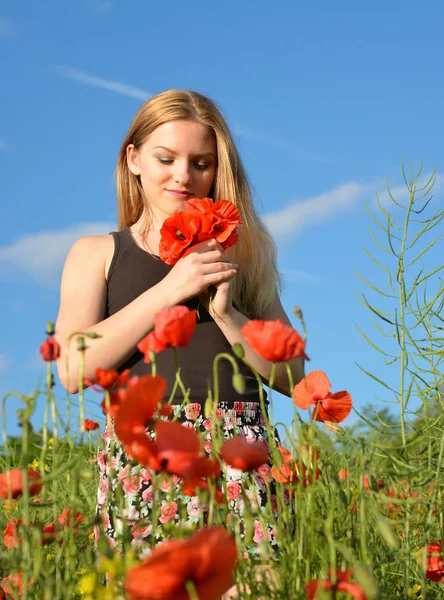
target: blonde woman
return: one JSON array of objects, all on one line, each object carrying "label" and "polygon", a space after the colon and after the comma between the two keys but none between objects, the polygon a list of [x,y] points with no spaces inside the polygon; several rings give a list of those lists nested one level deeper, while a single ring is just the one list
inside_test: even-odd
[{"label": "blonde woman", "polygon": [[[247,178],[227,125],[215,104],[203,95],[189,91],[170,90],[153,97],[139,109],[121,146],[117,163],[118,231],[109,235],[80,238],[72,247],[66,261],[61,284],[61,303],[56,328],[58,340],[62,345],[73,331],[94,332],[102,337],[87,342],[85,377],[93,381],[97,368],[129,370],[131,375],[143,376],[152,372],[136,345],[153,329],[155,314],[180,303],[195,309],[200,301],[199,319],[190,344],[178,352],[182,378],[186,388],[190,388],[192,408],[186,407],[181,419],[185,425],[195,427],[210,439],[210,425],[203,413],[215,355],[221,352],[231,352],[231,345],[242,343],[246,358],[267,383],[272,365],[247,346],[241,334],[241,328],[250,319],[281,320],[290,325],[279,298],[280,283],[274,243],[255,211]],[[160,230],[164,219],[183,209],[185,199],[195,198],[230,199],[238,206],[242,223],[237,244],[226,252],[214,240],[198,244],[192,252],[171,267],[159,259]],[[245,381],[245,393],[240,396],[232,386],[232,368],[228,361],[221,361],[219,369],[219,415],[225,418],[224,436],[242,433],[251,439],[266,438],[256,379],[240,360],[236,359]],[[145,469],[145,478],[139,478],[137,489],[128,491],[125,515],[120,514],[112,501],[100,506],[110,544],[115,545],[116,531],[121,531],[123,516],[129,521],[137,519],[149,524],[152,502],[150,481]],[[186,514],[190,524],[199,522],[198,498],[181,496],[178,502],[169,502],[167,492],[160,491],[161,523],[179,522],[179,513]],[[125,489],[124,477],[129,474],[124,452],[118,445],[113,457],[99,451],[102,478],[98,504],[104,504],[108,491],[106,463],[112,460],[116,471],[115,485]],[[72,343],[69,358],[69,381],[63,356],[58,363],[59,377],[70,393],[78,392],[79,354]],[[241,516],[244,507],[241,492],[244,482],[237,471],[229,470],[226,474],[232,512]],[[174,384],[176,370],[171,349],[157,355],[157,369],[168,381],[168,397]],[[266,503],[264,480],[267,472],[256,476],[257,485],[243,490],[253,503]],[[148,539],[151,529],[147,525],[144,538],[139,529],[132,542],[142,557],[149,549]],[[273,388],[290,396],[285,368],[278,368]],[[303,377],[303,359],[295,359],[291,364],[294,383]],[[255,554],[260,539],[265,536],[276,544],[271,527],[268,532],[258,531],[249,553]],[[214,285],[212,301],[215,318],[210,317],[206,289]],[[178,405],[184,400],[179,390],[172,403]]]}]

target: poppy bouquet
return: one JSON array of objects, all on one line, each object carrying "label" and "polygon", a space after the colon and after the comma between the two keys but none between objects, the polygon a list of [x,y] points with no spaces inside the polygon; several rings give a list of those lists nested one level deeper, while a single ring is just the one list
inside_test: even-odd
[{"label": "poppy bouquet", "polygon": [[175,265],[180,258],[185,255],[188,249],[201,242],[214,239],[221,245],[224,250],[234,245],[238,239],[238,226],[242,224],[238,208],[230,200],[219,200],[215,202],[209,198],[199,199],[195,198],[184,202],[185,209],[176,213],[164,221],[160,233],[161,237],[160,244],[160,259],[170,265]]}]

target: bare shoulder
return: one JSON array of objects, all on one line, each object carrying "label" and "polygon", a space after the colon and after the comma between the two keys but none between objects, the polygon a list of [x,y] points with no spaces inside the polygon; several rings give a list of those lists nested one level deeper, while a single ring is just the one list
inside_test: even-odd
[{"label": "bare shoulder", "polygon": [[95,270],[99,269],[103,272],[105,279],[114,253],[114,243],[112,235],[98,235],[96,236],[88,236],[82,237],[75,241],[68,254],[65,264],[65,271],[84,266],[89,270],[91,268]]},{"label": "bare shoulder", "polygon": [[66,331],[90,326],[95,324],[104,318],[107,289],[105,267],[112,259],[114,248],[113,236],[105,235],[103,236],[86,236],[78,239],[71,248],[66,259],[62,277],[60,295],[60,307],[57,322],[57,326],[60,336]]}]

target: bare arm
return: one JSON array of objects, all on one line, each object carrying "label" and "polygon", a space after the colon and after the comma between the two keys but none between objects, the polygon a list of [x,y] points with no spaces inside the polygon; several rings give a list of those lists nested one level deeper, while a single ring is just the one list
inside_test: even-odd
[{"label": "bare arm", "polygon": [[[267,384],[270,377],[272,363],[264,359],[251,349],[241,334],[241,327],[250,320],[233,307],[230,317],[222,320],[215,320],[229,342],[233,345],[238,342],[243,346],[245,353],[245,358],[254,368],[260,375]],[[289,383],[285,364],[277,363],[273,388],[277,391],[291,398],[292,393]],[[278,296],[275,301],[261,317],[264,320],[274,320],[279,319],[291,327],[292,325],[281,304]],[[294,386],[304,377],[304,359],[299,358],[289,361]]]},{"label": "bare arm", "polygon": [[139,341],[153,329],[155,314],[161,310],[185,301],[199,293],[210,285],[230,280],[237,272],[219,249],[214,241],[200,243],[188,256],[181,259],[165,278],[115,314],[105,319],[107,289],[105,275],[105,263],[107,254],[112,253],[113,239],[109,236],[80,238],[72,247],[66,261],[62,278],[60,308],[56,326],[56,338],[63,350],[57,364],[60,381],[70,393],[78,392],[80,357],[75,340],[71,342],[68,356],[69,362],[69,384],[66,369],[65,344],[71,334],[78,331],[99,334],[102,338],[86,339],[86,351],[84,376],[93,380],[97,368],[116,368],[123,364],[134,352]]}]

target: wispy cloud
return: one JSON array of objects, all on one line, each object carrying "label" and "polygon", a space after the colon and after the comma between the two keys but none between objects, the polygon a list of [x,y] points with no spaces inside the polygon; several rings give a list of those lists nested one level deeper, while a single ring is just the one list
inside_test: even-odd
[{"label": "wispy cloud", "polygon": [[37,283],[46,287],[57,288],[59,284],[64,262],[68,252],[73,243],[80,237],[88,235],[99,235],[106,234],[116,228],[116,224],[105,222],[83,223],[64,230],[48,231],[25,235],[6,247],[0,247],[0,278],[5,279],[16,279],[17,273],[27,276]]},{"label": "wispy cloud", "polygon": [[15,37],[17,33],[17,29],[13,24],[12,22],[4,18],[0,17],[0,38],[13,38]]},{"label": "wispy cloud", "polygon": [[362,197],[364,193],[368,193],[368,186],[355,182],[349,182],[313,197],[295,201],[277,212],[264,215],[264,219],[273,236],[285,236],[322,223],[335,218],[342,213],[351,211]]},{"label": "wispy cloud", "polygon": [[283,276],[285,282],[304,284],[318,285],[322,282],[322,278],[320,276],[310,273],[294,269],[286,268],[279,268],[280,272]]},{"label": "wispy cloud", "polygon": [[332,163],[332,160],[318,154],[296,146],[295,144],[287,140],[264,131],[254,128],[254,129],[246,127],[236,122],[232,127],[232,131],[234,135],[270,146],[293,156],[298,159],[326,163]]},{"label": "wispy cloud", "polygon": [[7,143],[0,139],[0,150],[7,150],[9,146],[8,145]]},{"label": "wispy cloud", "polygon": [[81,70],[64,66],[58,66],[54,69],[59,76],[76,81],[82,84],[107,90],[129,97],[135,98],[142,101],[146,101],[153,95],[151,92],[117,81],[105,79],[85,72]]},{"label": "wispy cloud", "polygon": [[110,11],[112,7],[112,5],[111,1],[107,0],[99,0],[99,2],[97,4],[97,9],[99,12],[106,13]]}]

